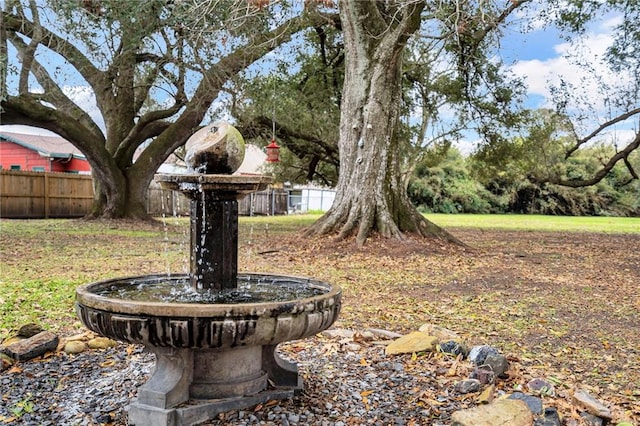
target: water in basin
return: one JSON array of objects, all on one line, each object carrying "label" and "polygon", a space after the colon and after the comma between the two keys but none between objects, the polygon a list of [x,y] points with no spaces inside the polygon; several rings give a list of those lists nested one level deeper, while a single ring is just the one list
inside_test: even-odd
[{"label": "water in basin", "polygon": [[199,290],[193,289],[187,276],[137,279],[126,279],[110,282],[108,286],[99,287],[94,290],[95,294],[115,299],[119,299],[146,302],[222,304],[283,302],[313,297],[327,293],[328,289],[317,285],[305,279],[296,279],[292,277],[280,277],[239,275],[237,281],[237,287],[218,291],[213,289]]}]

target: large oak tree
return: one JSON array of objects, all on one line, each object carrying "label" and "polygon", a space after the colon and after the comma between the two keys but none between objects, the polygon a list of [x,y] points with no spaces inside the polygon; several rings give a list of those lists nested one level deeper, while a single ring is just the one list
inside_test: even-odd
[{"label": "large oak tree", "polygon": [[[241,0],[218,2],[204,1],[126,0],[8,0],[3,6],[0,36],[2,123],[30,125],[50,130],[70,141],[85,154],[92,167],[96,190],[92,216],[114,218],[146,218],[145,203],[146,190],[156,170],[207,118],[207,111],[224,90],[226,82],[308,25],[311,17],[301,9],[264,7],[270,2]],[[101,119],[96,119],[70,95],[71,84],[90,88]]]},{"label": "large oak tree", "polygon": [[487,67],[486,58],[480,58],[482,50],[481,46],[486,40],[522,2],[510,2],[502,9],[488,2],[475,6],[423,1],[356,1],[342,0],[339,5],[345,48],[345,77],[341,108],[339,150],[340,154],[340,174],[335,201],[331,209],[309,229],[309,233],[337,233],[341,239],[356,234],[356,243],[361,246],[373,231],[385,237],[403,238],[406,232],[458,242],[453,236],[424,218],[409,201],[403,171],[407,145],[398,134],[398,118],[402,93],[403,61],[408,42],[422,27],[437,31],[431,38],[443,41],[434,45],[434,49],[440,49],[444,55],[433,58],[444,62],[447,50],[455,53],[448,59],[457,59],[460,67],[458,93],[469,96],[480,67]]},{"label": "large oak tree", "polygon": [[[519,115],[500,110],[513,99],[514,94],[501,76],[501,64],[494,58],[503,27],[514,24],[508,19],[518,10],[523,10],[522,19],[543,22],[560,30],[570,43],[580,40],[594,22],[609,14],[618,18],[612,29],[612,43],[603,58],[582,57],[579,65],[599,88],[598,99],[584,98],[585,88],[564,82],[552,89],[557,112],[569,117],[573,143],[564,150],[566,159],[595,140],[607,140],[607,134],[624,124],[628,127],[640,116],[639,62],[640,40],[636,23],[640,17],[640,4],[636,2],[558,2],[551,0],[542,4],[528,4],[529,0],[470,2],[434,2],[421,0],[369,1],[355,2],[344,0],[340,2],[340,14],[345,43],[345,78],[341,109],[339,149],[340,153],[340,175],[336,200],[331,209],[310,229],[309,233],[337,233],[341,238],[354,234],[360,246],[373,231],[387,237],[403,238],[405,232],[434,236],[455,241],[453,237],[422,217],[408,201],[402,173],[407,170],[407,141],[400,135],[398,121],[404,58],[411,40],[428,39],[432,62],[431,70],[451,66],[458,72],[447,99],[448,107],[463,101],[468,107],[461,116],[473,121],[486,146],[498,143],[509,135],[507,127],[495,126],[497,118],[500,124],[516,124]],[[619,163],[624,163],[631,179],[639,179],[629,159],[640,148],[640,133],[635,125],[626,140],[613,140],[614,153],[602,161],[602,167],[591,177],[549,176],[546,181],[573,187],[592,185],[598,182]],[[620,77],[608,82],[597,72],[600,66]],[[439,79],[422,80],[423,87],[433,87]],[[596,107],[601,99],[608,110],[604,116]]]}]

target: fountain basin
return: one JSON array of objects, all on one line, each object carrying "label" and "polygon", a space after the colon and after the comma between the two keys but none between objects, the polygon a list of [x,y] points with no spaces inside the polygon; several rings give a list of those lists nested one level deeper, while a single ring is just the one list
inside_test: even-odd
[{"label": "fountain basin", "polygon": [[164,275],[160,274],[107,280],[80,286],[76,292],[76,304],[78,315],[86,327],[102,335],[121,341],[157,347],[188,348],[206,349],[210,348],[221,349],[249,345],[270,345],[311,336],[329,327],[337,318],[341,304],[341,288],[311,279],[276,275],[248,274],[238,274],[238,281],[254,282],[269,280],[276,286],[298,285],[321,291],[319,295],[275,302],[233,303],[225,304],[153,302],[124,299],[103,295],[115,287],[129,286],[137,288],[143,282],[151,283],[159,281],[184,282],[190,280],[187,275]]}]

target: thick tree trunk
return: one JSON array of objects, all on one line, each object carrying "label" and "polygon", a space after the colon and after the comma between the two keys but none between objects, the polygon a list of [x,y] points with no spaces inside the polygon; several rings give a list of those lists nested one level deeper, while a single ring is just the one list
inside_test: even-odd
[{"label": "thick tree trunk", "polygon": [[103,179],[96,179],[94,175],[94,189],[95,193],[91,213],[86,217],[89,219],[101,218],[110,219],[120,219],[125,218],[139,220],[149,220],[150,217],[147,212],[146,205],[147,189],[150,181],[125,178],[119,183]]},{"label": "thick tree trunk", "polygon": [[345,39],[346,66],[340,126],[340,172],[336,197],[331,209],[309,229],[308,233],[338,233],[340,239],[356,234],[356,243],[361,246],[372,232],[377,232],[384,237],[403,238],[403,232],[413,232],[425,236],[435,236],[453,242],[460,242],[445,231],[428,221],[411,205],[402,182],[400,170],[401,155],[398,141],[394,134],[398,117],[398,111],[401,93],[402,54],[407,40],[419,27],[421,10],[425,5],[420,2],[399,6],[396,12],[378,10],[384,4],[377,2],[355,2],[344,0],[340,3],[342,25]]},{"label": "thick tree trunk", "polygon": [[149,220],[150,218],[146,208],[147,190],[157,164],[149,164],[145,170],[140,167],[130,167],[123,172],[113,161],[104,171],[105,164],[100,164],[100,167],[93,167],[94,195],[93,205],[91,211],[87,216],[88,219],[120,219]]}]

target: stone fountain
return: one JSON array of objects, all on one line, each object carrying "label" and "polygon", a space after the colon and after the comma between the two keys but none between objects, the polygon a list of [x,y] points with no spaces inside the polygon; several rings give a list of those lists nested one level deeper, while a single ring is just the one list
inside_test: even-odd
[{"label": "stone fountain", "polygon": [[279,343],[311,336],[331,326],[338,316],[341,305],[341,291],[339,287],[308,278],[237,272],[238,201],[247,194],[264,189],[271,181],[270,177],[230,175],[242,162],[244,145],[241,135],[229,124],[204,127],[194,134],[187,143],[187,161],[193,173],[181,175],[158,174],[155,178],[164,188],[182,191],[191,199],[190,274],[162,274],[113,279],[80,286],[75,294],[78,315],[86,327],[102,335],[125,342],[142,344],[157,357],[150,379],[139,388],[137,396],[128,407],[129,425],[192,425],[214,418],[221,412],[245,408],[275,399],[286,399],[301,391],[303,384],[295,364],[282,358],[276,350]]}]

